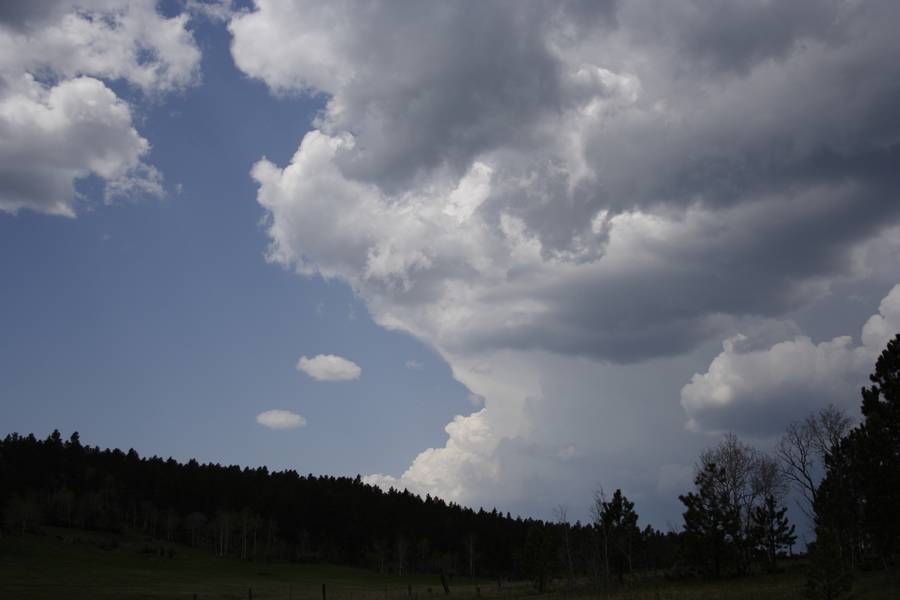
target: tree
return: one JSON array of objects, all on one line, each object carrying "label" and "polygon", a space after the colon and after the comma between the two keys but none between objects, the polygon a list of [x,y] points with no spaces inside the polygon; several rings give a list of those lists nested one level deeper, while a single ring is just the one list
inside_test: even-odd
[{"label": "tree", "polygon": [[34,529],[40,524],[41,518],[41,512],[38,504],[35,498],[30,495],[26,496],[14,495],[9,500],[3,514],[4,520],[4,524],[7,530],[23,534]]},{"label": "tree", "polygon": [[404,568],[406,564],[409,545],[407,538],[402,535],[398,535],[395,540],[395,554],[397,566],[397,571],[398,575],[403,576],[404,574]]},{"label": "tree", "polygon": [[680,496],[679,500],[685,505],[683,534],[685,557],[688,562],[707,574],[717,577],[721,575],[728,564],[737,562],[740,552],[740,545],[742,541],[740,508],[729,495],[729,476],[726,469],[713,463],[707,463],[695,478],[696,491]]},{"label": "tree", "polygon": [[540,522],[532,525],[528,530],[525,544],[522,553],[522,565],[527,574],[532,578],[539,593],[544,593],[547,582],[551,576],[555,565],[555,546],[551,529]]},{"label": "tree", "polygon": [[862,412],[864,420],[835,446],[827,458],[826,473],[816,497],[816,527],[835,536],[845,559],[853,566],[864,554],[876,559],[886,568],[893,563],[900,548],[900,513],[896,510],[900,503],[900,333],[892,339],[876,361],[875,372],[870,375],[871,386],[862,388]]},{"label": "tree", "polygon": [[795,487],[801,496],[798,506],[809,518],[813,518],[818,486],[827,461],[849,430],[852,422],[847,414],[833,405],[829,405],[818,412],[809,415],[806,419],[789,424],[779,443],[777,452],[780,460],[782,473]]},{"label": "tree", "polygon": [[557,523],[561,525],[563,536],[563,553],[565,560],[566,568],[567,584],[569,589],[573,591],[575,584],[575,578],[571,547],[570,534],[570,524],[568,520],[568,508],[564,505],[558,505],[555,511],[557,519]]},{"label": "tree", "polygon": [[641,533],[637,526],[638,515],[634,510],[634,503],[629,501],[618,488],[609,501],[605,500],[602,493],[598,495],[599,505],[599,527],[603,540],[604,561],[607,569],[614,569],[620,584],[624,582],[624,574],[631,569],[631,559],[633,545]]},{"label": "tree", "polygon": [[865,420],[851,435],[847,444],[848,452],[852,454],[853,471],[862,506],[862,523],[882,563],[886,566],[900,549],[900,470],[900,333],[889,342],[876,363],[875,372],[870,376],[871,386],[862,390],[862,412]]},{"label": "tree", "polygon": [[775,460],[740,440],[734,433],[727,433],[716,446],[701,452],[698,472],[704,475],[704,485],[711,486],[716,497],[724,500],[729,506],[728,513],[736,513],[739,525],[733,539],[735,566],[739,572],[744,573],[749,569],[754,551],[751,535],[753,509],[762,503],[768,495],[780,500],[786,492],[784,477]]},{"label": "tree", "polygon": [[755,507],[752,512],[752,518],[751,535],[757,548],[762,551],[769,569],[774,572],[778,554],[782,549],[789,548],[796,542],[795,527],[789,523],[786,517],[787,507],[780,507],[774,495],[769,494],[765,498],[763,504]]},{"label": "tree", "polygon": [[817,540],[808,547],[808,564],[806,588],[806,596],[812,600],[839,600],[847,597],[851,589],[852,581],[852,574],[841,554],[840,545],[832,530],[825,528],[817,528]]},{"label": "tree", "polygon": [[816,551],[812,552],[808,586],[811,594],[821,598],[835,598],[849,589],[852,570],[861,559],[877,559],[885,569],[895,562],[900,543],[900,514],[896,511],[900,503],[900,333],[887,343],[887,347],[876,360],[875,372],[870,375],[871,387],[862,387],[862,406],[863,422],[832,447],[826,458],[826,474],[815,494]]},{"label": "tree", "polygon": [[202,513],[196,511],[187,515],[185,522],[190,534],[190,544],[193,548],[197,546],[198,535],[206,524],[207,520],[206,516]]}]

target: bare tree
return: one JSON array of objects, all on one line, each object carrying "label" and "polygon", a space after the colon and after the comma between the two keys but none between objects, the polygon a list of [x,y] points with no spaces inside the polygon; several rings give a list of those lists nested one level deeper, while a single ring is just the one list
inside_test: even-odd
[{"label": "bare tree", "polygon": [[372,544],[375,557],[379,565],[379,573],[384,573],[386,563],[388,554],[388,543],[381,539],[375,539]]},{"label": "bare tree", "polygon": [[173,542],[177,533],[178,523],[179,522],[178,515],[171,507],[165,514],[165,522],[166,542]]},{"label": "bare tree", "polygon": [[802,500],[797,504],[808,518],[813,519],[818,486],[823,474],[826,460],[849,431],[852,424],[851,418],[843,411],[832,404],[810,415],[806,419],[789,424],[779,443],[778,450],[782,473],[799,492]]},{"label": "bare tree", "polygon": [[774,458],[766,454],[758,453],[755,467],[752,474],[751,480],[752,496],[756,499],[764,499],[770,496],[777,501],[782,501],[788,492],[789,485],[778,461]]},{"label": "bare tree", "polygon": [[395,541],[395,554],[397,563],[398,575],[402,576],[404,573],[404,566],[407,561],[407,557],[409,546],[409,542],[403,535],[398,535]]},{"label": "bare tree", "polygon": [[211,524],[215,534],[216,548],[216,555],[220,557],[228,556],[229,551],[229,546],[232,523],[232,519],[231,514],[227,511],[219,510],[214,520]]},{"label": "bare tree", "polygon": [[198,512],[193,512],[188,514],[185,520],[185,523],[190,532],[190,543],[192,547],[196,547],[198,534],[206,524],[207,520],[206,516],[202,513]]},{"label": "bare tree", "polygon": [[[608,594],[609,582],[609,532],[605,525],[603,517],[604,510],[607,500],[604,490],[601,488],[595,492],[591,512],[592,521],[595,529],[599,534],[600,538],[598,546],[599,553],[602,558],[604,584]],[[599,577],[596,577],[596,584],[599,589]]]},{"label": "bare tree", "polygon": [[574,571],[571,551],[570,536],[570,524],[567,516],[568,510],[565,505],[560,504],[556,507],[555,511],[557,522],[561,524],[563,529],[563,548],[566,565],[567,583],[570,590],[574,589]]},{"label": "bare tree", "polygon": [[831,455],[849,431],[852,425],[852,420],[846,412],[830,404],[818,413],[818,427],[814,429],[814,437],[817,450],[823,458]]},{"label": "bare tree", "polygon": [[753,509],[763,504],[768,496],[780,501],[785,495],[787,490],[787,483],[777,461],[753,447],[743,442],[733,433],[728,433],[723,437],[718,445],[702,452],[697,467],[697,473],[702,472],[713,464],[720,475],[711,482],[717,495],[724,495],[729,500],[729,505],[738,511],[741,525],[740,529],[739,552],[741,560],[738,566],[742,571],[749,567],[752,556],[752,538],[751,534]]},{"label": "bare tree", "polygon": [[701,453],[697,470],[699,472],[703,471],[707,465],[713,464],[722,470],[722,475],[716,483],[719,488],[717,492],[728,497],[732,505],[739,508],[744,512],[748,512],[756,497],[757,492],[754,488],[754,477],[759,458],[759,451],[741,441],[734,432],[728,432],[721,440],[717,446],[705,450]]}]

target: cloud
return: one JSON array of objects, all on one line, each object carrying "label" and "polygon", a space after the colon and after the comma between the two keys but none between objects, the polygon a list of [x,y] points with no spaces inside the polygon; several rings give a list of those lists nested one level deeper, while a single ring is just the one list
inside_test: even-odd
[{"label": "cloud", "polygon": [[161,188],[156,170],[141,163],[141,158],[149,149],[149,143],[133,128],[130,107],[97,79],[85,77],[66,80],[51,88],[46,88],[29,76],[20,81],[15,92],[8,88],[0,97],[0,191],[0,210],[14,213],[24,208],[65,216],[75,216],[75,180],[94,174],[106,180],[108,198],[126,194],[137,186],[154,195],[161,195]]},{"label": "cloud", "polygon": [[0,184],[0,210],[13,213],[23,209],[73,217],[80,199],[75,182],[94,175],[105,185],[103,199],[106,203],[122,197],[163,196],[162,176],[153,166],[142,162],[151,147],[134,126],[130,107],[103,82],[122,80],[154,98],[192,84],[198,79],[200,53],[187,26],[187,14],[166,18],[159,14],[151,1],[121,3],[108,1],[8,2],[0,14]]},{"label": "cloud", "polygon": [[267,258],[302,274],[346,282],[381,327],[409,332],[435,349],[484,406],[448,424],[446,444],[421,452],[403,474],[373,478],[467,502],[538,501],[532,490],[591,494],[582,472],[595,472],[648,499],[659,498],[660,464],[690,464],[699,438],[683,431],[678,392],[689,375],[709,363],[704,346],[763,323],[775,329],[735,343],[734,351],[768,347],[785,337],[774,324],[827,298],[839,283],[867,278],[892,259],[860,249],[900,224],[900,90],[891,76],[900,42],[890,25],[900,10],[895,3],[816,2],[795,9],[768,4],[653,2],[606,3],[593,15],[584,3],[447,5],[438,9],[397,2],[364,10],[342,2],[288,4],[264,1],[230,20],[235,64],[279,95],[320,94],[327,104],[291,159],[282,165],[263,158],[251,169],[270,242]]},{"label": "cloud", "polygon": [[[263,159],[252,168],[260,202],[270,218],[270,260],[294,266],[300,273],[342,279],[359,292],[378,323],[407,330],[450,350],[537,348],[622,363],[684,352],[729,328],[734,315],[778,316],[822,296],[831,278],[853,274],[852,248],[900,215],[892,198],[898,189],[900,124],[892,117],[900,92],[872,68],[899,42],[868,13],[841,16],[845,37],[831,44],[791,42],[776,63],[767,54],[728,77],[698,71],[692,87],[650,35],[633,10],[617,15],[618,28],[560,41],[577,16],[560,9],[548,14],[461,7],[438,11],[386,11],[364,17],[340,5],[320,16],[317,3],[300,10],[262,1],[255,10],[231,20],[236,64],[280,93],[320,90],[330,95],[326,110],[285,168]],[[439,52],[427,39],[471,39],[482,54]],[[503,95],[504,84],[515,92],[533,86],[553,92],[522,107]],[[854,103],[834,92],[849,69],[860,72]],[[442,101],[460,93],[484,102],[463,112],[464,102],[446,114]],[[822,90],[812,102],[796,103],[797,85]],[[522,52],[508,55],[493,46],[502,35]],[[303,53],[269,40],[305,40]],[[480,28],[483,19],[503,22],[497,31]],[[629,26],[640,45],[627,52]],[[694,54],[678,46],[675,54],[688,61]],[[468,145],[467,133],[491,138]],[[412,38],[391,34],[393,30],[416,31]],[[865,45],[849,42],[866,31]],[[406,89],[435,91],[419,97]],[[439,65],[423,60],[434,53]]]},{"label": "cloud", "polygon": [[406,361],[404,365],[406,369],[413,370],[421,370],[423,366],[422,362],[412,359]]},{"label": "cloud", "polygon": [[214,22],[225,22],[233,16],[235,12],[235,2],[231,0],[186,0],[185,5],[186,10],[193,15],[202,16]]},{"label": "cloud", "polygon": [[879,312],[868,319],[861,332],[861,344],[856,344],[850,336],[841,336],[815,345],[809,337],[799,336],[762,348],[741,349],[748,337],[739,334],[726,340],[723,345],[724,351],[714,358],[706,372],[695,374],[681,390],[681,402],[689,418],[688,427],[693,430],[717,433],[732,431],[754,436],[774,435],[781,432],[786,423],[805,416],[817,408],[830,403],[844,408],[852,414],[859,401],[858,389],[865,384],[877,357],[892,337],[900,332],[900,285],[896,285],[880,303]]},{"label": "cloud", "polygon": [[332,355],[318,355],[312,358],[308,358],[302,355],[297,364],[297,369],[305,373],[314,379],[322,381],[339,381],[354,380],[360,377],[362,370],[357,364],[343,357]]},{"label": "cloud", "polygon": [[265,427],[272,429],[291,429],[303,427],[307,424],[305,418],[298,414],[285,410],[274,409],[260,413],[256,418],[257,423]]}]

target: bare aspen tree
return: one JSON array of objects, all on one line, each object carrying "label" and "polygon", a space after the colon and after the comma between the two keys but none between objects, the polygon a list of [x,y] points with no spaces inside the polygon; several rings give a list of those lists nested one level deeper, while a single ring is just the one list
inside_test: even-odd
[{"label": "bare aspen tree", "polygon": [[708,449],[701,453],[697,470],[698,474],[713,464],[720,475],[711,482],[717,494],[721,494],[728,498],[729,504],[737,510],[740,517],[740,539],[738,543],[740,558],[739,568],[742,572],[749,567],[752,556],[751,530],[753,509],[761,504],[770,496],[777,501],[783,498],[787,487],[784,476],[777,461],[742,441],[733,433],[728,433],[723,437],[718,445]]},{"label": "bare aspen tree", "polygon": [[556,507],[555,511],[557,522],[562,525],[563,533],[563,541],[566,564],[567,583],[570,590],[574,589],[574,572],[571,549],[570,536],[570,524],[567,516],[568,510],[566,506],[561,504]]},{"label": "bare aspen tree", "polygon": [[810,415],[802,421],[795,421],[788,426],[778,445],[778,452],[782,472],[800,493],[801,499],[797,504],[809,519],[813,519],[818,486],[824,471],[825,462],[850,429],[852,421],[846,413],[832,404]]},{"label": "bare aspen tree", "polygon": [[395,539],[395,554],[397,563],[398,575],[402,576],[404,573],[404,568],[407,558],[409,543],[407,539],[404,536],[400,535]]},{"label": "bare aspen tree", "polygon": [[471,532],[465,537],[465,547],[467,555],[469,576],[474,577],[476,546],[476,536]]},{"label": "bare aspen tree", "polygon": [[600,540],[599,549],[602,556],[604,577],[604,585],[608,592],[609,584],[609,548],[608,531],[604,523],[603,515],[606,502],[606,497],[602,488],[595,492],[594,501],[591,507],[591,517],[596,530],[600,535]]}]

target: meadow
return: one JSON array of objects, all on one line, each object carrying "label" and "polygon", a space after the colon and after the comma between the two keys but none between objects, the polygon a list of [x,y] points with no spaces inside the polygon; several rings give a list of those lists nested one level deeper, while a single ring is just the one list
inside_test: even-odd
[{"label": "meadow", "polygon": [[[161,555],[140,538],[112,537],[108,535],[49,528],[41,535],[7,536],[0,539],[0,598],[80,600],[116,599],[127,600],[161,599],[204,600],[320,600],[325,586],[326,600],[425,600],[445,596],[438,576],[380,574],[372,570],[322,564],[300,564],[280,561],[268,562],[242,561],[232,557],[218,558],[207,551],[174,544],[173,556]],[[599,593],[584,582],[576,592],[564,591],[561,582],[540,597],[528,582],[503,582],[501,587],[493,580],[455,577],[450,580],[451,596],[460,599],[516,600],[522,598],[564,600],[598,598],[646,600],[737,599],[795,599],[803,596],[804,574],[802,562],[796,561],[777,574],[709,582],[668,580],[663,577],[633,577],[624,587]],[[896,598],[897,588],[881,573],[859,574],[855,581],[854,598],[874,600]]]}]

